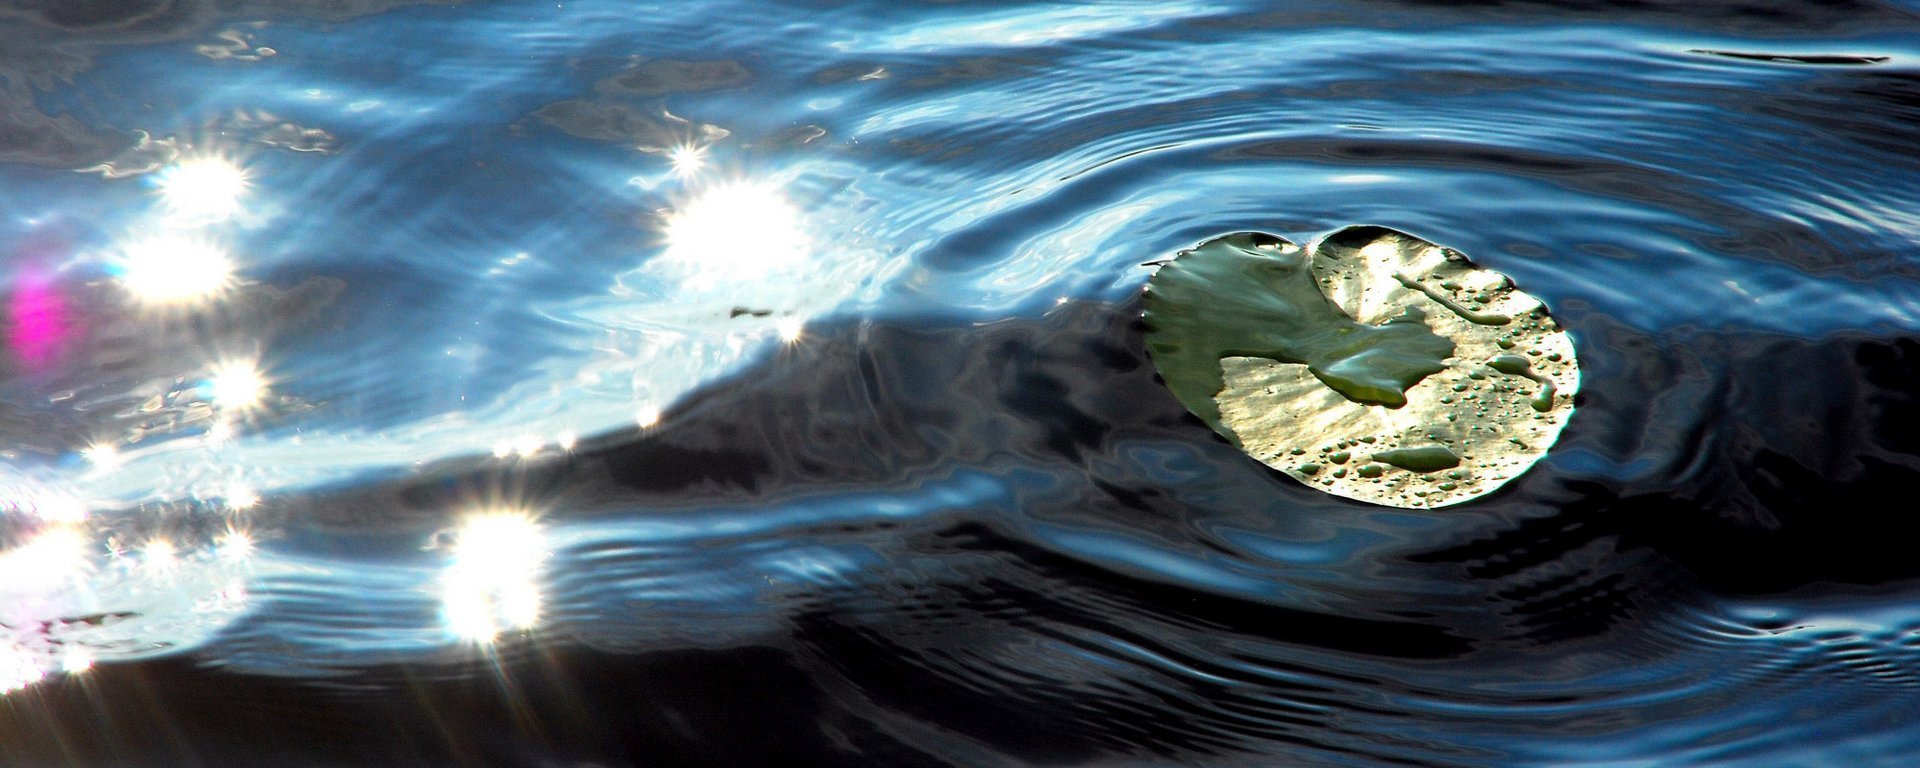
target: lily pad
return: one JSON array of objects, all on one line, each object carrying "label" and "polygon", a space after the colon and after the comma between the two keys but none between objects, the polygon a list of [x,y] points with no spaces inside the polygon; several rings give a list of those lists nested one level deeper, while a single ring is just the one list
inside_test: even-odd
[{"label": "lily pad", "polygon": [[1335,495],[1394,507],[1429,508],[1460,503],[1490,493],[1524,472],[1546,454],[1571,416],[1580,376],[1573,343],[1537,298],[1518,290],[1504,274],[1474,265],[1463,253],[1383,226],[1355,226],[1336,231],[1304,247],[1270,234],[1248,232],[1211,239],[1163,264],[1149,281],[1145,303],[1146,347],[1165,383],[1187,408],[1254,458],[1311,486]]}]

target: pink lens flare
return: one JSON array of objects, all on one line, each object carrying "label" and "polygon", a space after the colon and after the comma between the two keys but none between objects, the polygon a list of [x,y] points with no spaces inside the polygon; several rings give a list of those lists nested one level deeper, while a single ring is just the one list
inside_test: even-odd
[{"label": "pink lens flare", "polygon": [[58,361],[74,334],[74,325],[67,299],[58,284],[47,276],[30,274],[19,283],[7,303],[8,322],[7,333],[8,346],[16,359],[31,371],[40,372]]}]

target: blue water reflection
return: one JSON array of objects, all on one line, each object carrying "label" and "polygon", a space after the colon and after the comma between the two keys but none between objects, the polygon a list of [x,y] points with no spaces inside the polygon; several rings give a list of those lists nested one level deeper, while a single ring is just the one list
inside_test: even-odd
[{"label": "blue water reflection", "polygon": [[[1891,519],[1919,476],[1920,379],[1917,9],[1895,2],[1679,4],[1334,2],[850,5],[738,3],[0,3],[0,696],[0,764],[700,764],[1903,765],[1917,744],[1915,567]],[[1580,410],[1548,459],[1504,492],[1441,514],[1385,510],[1321,495],[1249,462],[1170,399],[1140,347],[1138,295],[1155,261],[1223,232],[1261,229],[1302,241],[1355,222],[1397,227],[1462,250],[1553,306],[1584,364]]]}]

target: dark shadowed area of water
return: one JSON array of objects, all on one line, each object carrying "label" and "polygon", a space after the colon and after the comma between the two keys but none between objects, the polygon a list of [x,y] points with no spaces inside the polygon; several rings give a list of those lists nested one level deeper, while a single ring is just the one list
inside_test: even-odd
[{"label": "dark shadowed area of water", "polygon": [[[1920,5],[1889,0],[906,3],[307,0],[0,0],[0,766],[1911,766],[1920,751],[1920,567],[1905,525],[1920,491]],[[1302,242],[1352,223],[1391,226],[1461,250],[1546,302],[1577,345],[1583,378],[1574,416],[1544,461],[1496,494],[1442,510],[1390,509],[1326,495],[1250,459],[1188,412],[1156,377],[1139,321],[1150,264],[1220,233],[1258,229]]]}]

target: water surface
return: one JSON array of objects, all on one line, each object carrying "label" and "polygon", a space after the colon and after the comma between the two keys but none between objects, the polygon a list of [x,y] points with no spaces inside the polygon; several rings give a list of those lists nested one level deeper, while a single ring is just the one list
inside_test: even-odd
[{"label": "water surface", "polygon": [[[1920,573],[1899,523],[1920,476],[1920,281],[1920,7],[1893,2],[782,3],[38,2],[0,2],[0,436],[0,762],[23,765],[782,765],[1901,766],[1920,749]],[[1246,457],[1189,413],[1155,377],[1138,322],[1150,263],[1223,233],[1258,229],[1301,242],[1355,223],[1393,227],[1463,251],[1548,304],[1577,344],[1583,379],[1575,417],[1545,460],[1499,493],[1442,511],[1389,510],[1320,494]]]}]

